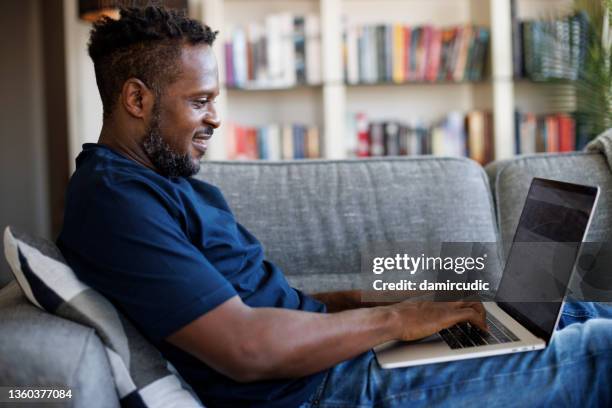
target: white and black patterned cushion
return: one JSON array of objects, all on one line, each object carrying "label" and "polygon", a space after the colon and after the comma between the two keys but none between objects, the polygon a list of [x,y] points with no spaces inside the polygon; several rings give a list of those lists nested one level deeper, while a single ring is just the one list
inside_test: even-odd
[{"label": "white and black patterned cushion", "polygon": [[57,247],[49,241],[19,233],[7,227],[4,233],[5,256],[19,285],[27,298],[36,306],[48,312],[90,327],[94,328],[105,346],[120,402],[123,407],[158,407],[162,408],[173,407],[179,408],[202,407],[201,402],[184,386],[176,375],[169,370],[167,362],[156,349],[143,338],[130,322],[126,320],[106,298],[80,281],[65,261]]}]

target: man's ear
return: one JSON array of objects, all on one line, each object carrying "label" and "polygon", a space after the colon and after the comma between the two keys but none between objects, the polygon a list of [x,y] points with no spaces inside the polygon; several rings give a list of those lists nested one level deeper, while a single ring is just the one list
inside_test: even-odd
[{"label": "man's ear", "polygon": [[155,99],[153,92],[140,80],[136,78],[130,78],[124,82],[120,96],[120,103],[130,115],[142,119],[149,115],[154,105]]}]

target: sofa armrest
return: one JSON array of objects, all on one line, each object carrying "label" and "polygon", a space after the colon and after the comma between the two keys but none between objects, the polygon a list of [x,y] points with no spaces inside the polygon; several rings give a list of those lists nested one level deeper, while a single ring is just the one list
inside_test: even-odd
[{"label": "sofa armrest", "polygon": [[120,407],[105,350],[94,330],[58,317],[40,310],[28,302],[14,281],[0,291],[0,384],[4,386],[60,386],[70,388],[72,392],[71,403],[65,406],[110,407]]}]

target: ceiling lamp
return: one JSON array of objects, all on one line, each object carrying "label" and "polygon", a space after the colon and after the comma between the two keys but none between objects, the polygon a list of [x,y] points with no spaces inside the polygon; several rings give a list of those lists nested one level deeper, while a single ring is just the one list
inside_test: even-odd
[{"label": "ceiling lamp", "polygon": [[165,0],[161,1],[141,0],[79,0],[79,17],[84,20],[90,22],[94,22],[103,16],[107,16],[114,19],[119,19],[119,7],[144,7],[150,5],[160,5],[170,9],[181,10],[187,12],[188,8],[188,0]]}]

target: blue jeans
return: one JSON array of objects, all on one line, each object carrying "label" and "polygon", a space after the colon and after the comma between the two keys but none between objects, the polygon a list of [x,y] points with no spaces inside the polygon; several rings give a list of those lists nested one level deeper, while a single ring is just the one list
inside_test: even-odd
[{"label": "blue jeans", "polygon": [[337,365],[331,369],[318,389],[302,407],[346,408],[352,407],[491,406],[545,407],[549,406],[570,407],[612,407],[612,307],[594,303],[578,302],[565,304],[558,330],[545,350],[396,369],[381,369],[371,351]]}]

